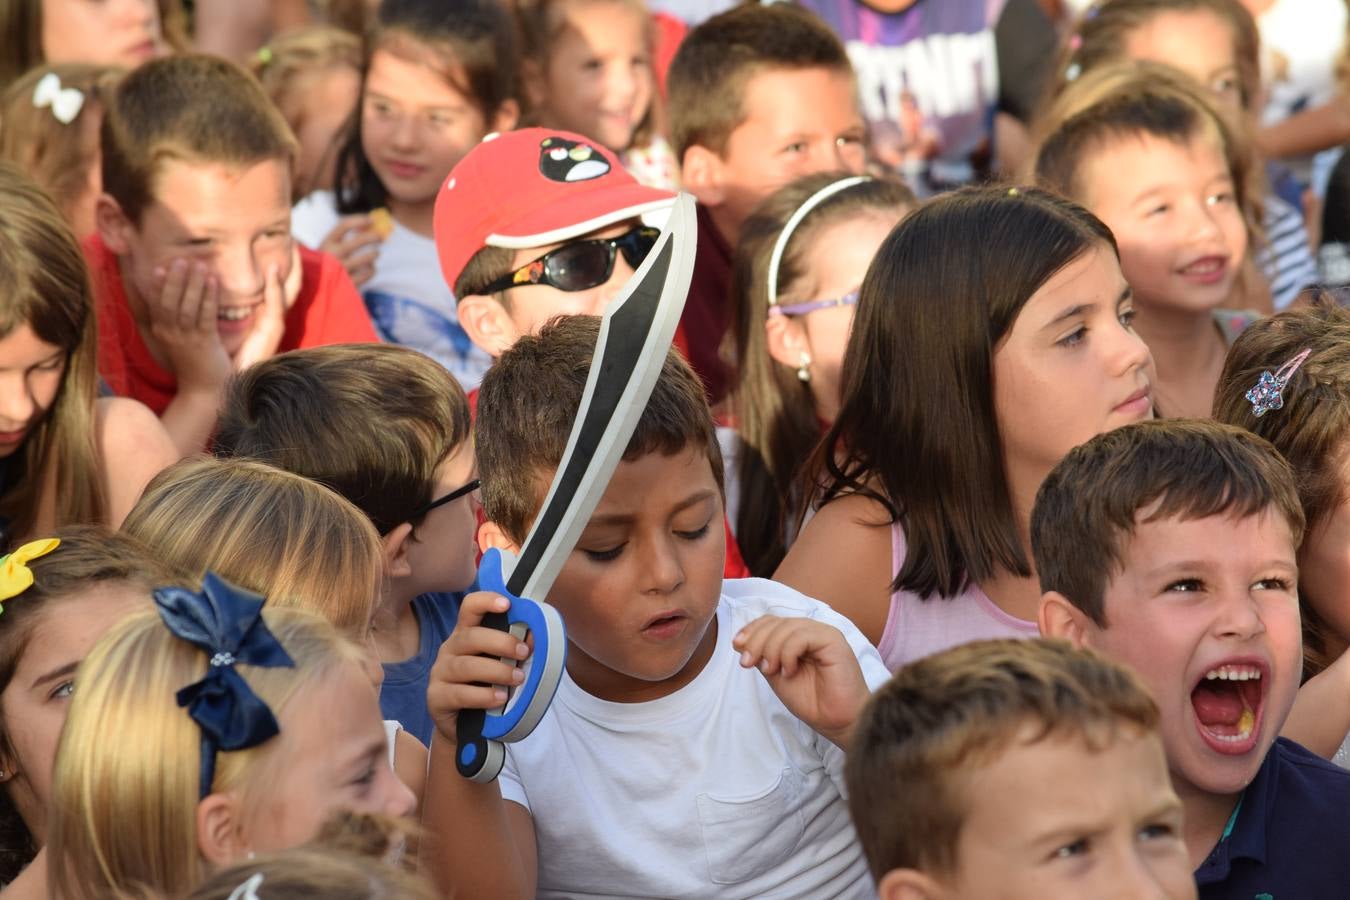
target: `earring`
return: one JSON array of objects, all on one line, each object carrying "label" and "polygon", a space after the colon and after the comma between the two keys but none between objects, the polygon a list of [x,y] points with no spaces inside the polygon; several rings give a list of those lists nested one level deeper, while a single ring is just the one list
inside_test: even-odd
[{"label": "earring", "polygon": [[806,352],[802,351],[799,357],[799,365],[796,370],[797,378],[804,383],[809,383],[811,378],[809,368],[811,361],[810,355]]}]

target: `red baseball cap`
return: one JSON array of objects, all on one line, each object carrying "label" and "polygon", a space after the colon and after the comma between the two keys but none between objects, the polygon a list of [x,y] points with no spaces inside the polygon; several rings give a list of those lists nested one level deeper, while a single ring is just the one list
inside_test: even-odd
[{"label": "red baseball cap", "polygon": [[486,246],[518,250],[562,242],[618,222],[673,205],[675,194],[639,185],[611,151],[577,134],[552,129],[528,128],[490,136],[464,156],[449,174],[436,200],[434,214],[434,239],[443,274],[451,289],[473,255]]}]

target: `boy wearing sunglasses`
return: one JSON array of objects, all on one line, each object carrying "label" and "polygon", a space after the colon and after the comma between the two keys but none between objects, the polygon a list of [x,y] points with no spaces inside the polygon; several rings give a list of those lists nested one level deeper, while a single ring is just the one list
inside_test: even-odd
[{"label": "boy wearing sunglasses", "polygon": [[458,300],[458,320],[473,342],[496,359],[520,337],[536,333],[547,320],[560,315],[601,315],[654,245],[659,229],[643,224],[642,215],[668,211],[675,195],[639,185],[608,149],[572,133],[535,128],[510,132],[487,140],[466,155],[450,174],[435,208],[434,234],[443,271]]}]

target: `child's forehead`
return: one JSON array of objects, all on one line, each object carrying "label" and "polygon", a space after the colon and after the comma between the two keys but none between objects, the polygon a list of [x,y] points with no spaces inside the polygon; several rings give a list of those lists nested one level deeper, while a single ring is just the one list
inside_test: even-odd
[{"label": "child's forehead", "polygon": [[1230,510],[1202,516],[1160,510],[1160,502],[1156,501],[1136,512],[1133,528],[1119,536],[1120,548],[1119,557],[1120,569],[1112,580],[1113,584],[1121,580],[1121,576],[1136,577],[1182,565],[1190,565],[1220,571],[1234,571],[1275,561],[1294,561],[1296,549],[1290,525],[1272,505],[1253,512]]}]

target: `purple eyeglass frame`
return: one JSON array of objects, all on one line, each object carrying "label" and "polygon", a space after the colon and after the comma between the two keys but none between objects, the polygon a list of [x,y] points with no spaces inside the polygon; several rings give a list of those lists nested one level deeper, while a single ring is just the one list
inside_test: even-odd
[{"label": "purple eyeglass frame", "polygon": [[803,315],[817,310],[842,306],[850,306],[858,304],[860,290],[856,289],[840,297],[815,300],[792,304],[777,304],[769,308],[769,315]]}]

